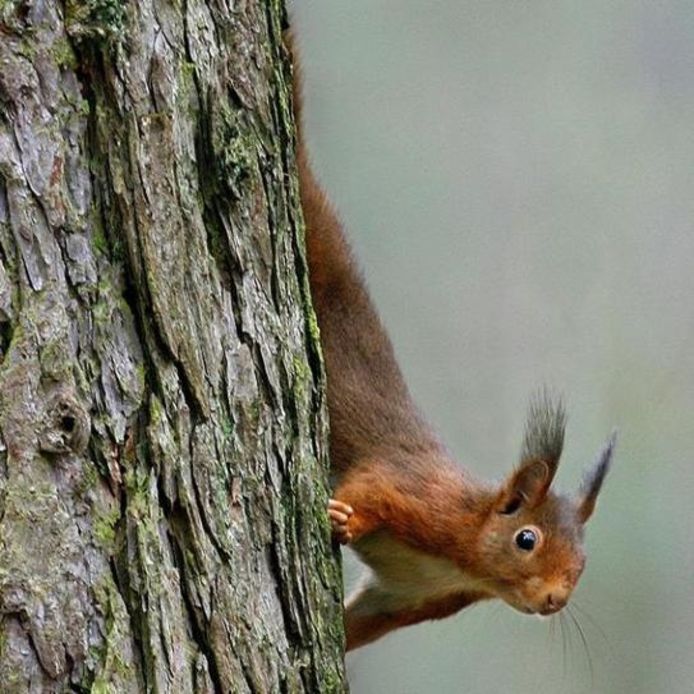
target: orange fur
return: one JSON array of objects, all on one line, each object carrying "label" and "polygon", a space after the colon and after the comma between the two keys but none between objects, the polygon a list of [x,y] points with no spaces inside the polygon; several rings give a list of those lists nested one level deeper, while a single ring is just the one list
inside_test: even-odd
[{"label": "orange fur", "polygon": [[[320,330],[328,380],[328,403],[331,430],[330,449],[335,498],[354,509],[348,518],[341,516],[340,537],[349,537],[356,552],[372,568],[373,576],[347,603],[345,618],[348,649],[366,644],[396,628],[449,615],[481,599],[499,597],[523,612],[554,612],[566,602],[583,569],[582,524],[589,516],[608,467],[614,441],[604,451],[595,471],[587,477],[578,504],[549,490],[563,445],[564,410],[542,397],[532,405],[519,466],[503,485],[484,485],[456,466],[412,402],[387,335],[368,294],[337,215],[312,172],[301,131],[300,79],[295,73],[294,105],[299,130],[297,157],[302,205],[307,229],[307,252],[312,295]],[[517,531],[531,527],[538,533],[538,547],[527,553],[514,544]]]},{"label": "orange fur", "polygon": [[348,651],[365,645],[396,629],[428,620],[442,619],[452,615],[473,603],[485,597],[484,595],[469,593],[461,593],[447,596],[441,599],[432,601],[419,608],[392,613],[382,613],[375,616],[364,617],[348,615],[346,620],[347,646]]}]

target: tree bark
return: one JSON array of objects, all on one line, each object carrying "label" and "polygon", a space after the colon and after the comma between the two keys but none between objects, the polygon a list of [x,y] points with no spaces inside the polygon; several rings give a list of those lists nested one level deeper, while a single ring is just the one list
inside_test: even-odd
[{"label": "tree bark", "polygon": [[282,2],[206,0],[2,0],[0,7],[0,499],[0,689],[4,692],[329,692],[345,690],[340,573],[330,545],[326,514],[327,434],[322,361],[309,294],[295,166],[289,59],[281,41],[285,18]]}]

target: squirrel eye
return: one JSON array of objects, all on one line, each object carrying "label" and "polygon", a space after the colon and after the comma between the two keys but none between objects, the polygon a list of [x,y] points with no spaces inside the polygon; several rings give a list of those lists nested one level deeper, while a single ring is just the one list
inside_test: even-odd
[{"label": "squirrel eye", "polygon": [[516,533],[515,538],[515,543],[521,550],[528,551],[532,551],[537,543],[538,539],[537,533],[532,528],[523,528]]}]

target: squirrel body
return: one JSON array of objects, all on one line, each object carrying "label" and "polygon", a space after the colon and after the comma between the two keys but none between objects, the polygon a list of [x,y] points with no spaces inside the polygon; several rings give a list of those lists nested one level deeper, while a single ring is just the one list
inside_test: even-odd
[{"label": "squirrel body", "polygon": [[370,298],[336,212],[313,174],[302,133],[299,67],[290,35],[287,42],[294,61],[294,107],[297,124],[297,158],[311,291],[318,322],[327,376],[331,469],[334,490],[329,509],[335,539],[353,548],[371,571],[344,606],[348,650],[367,644],[392,630],[429,619],[443,618],[481,600],[500,598],[524,613],[553,614],[565,605],[584,567],[583,526],[591,514],[611,459],[615,441],[614,433],[601,449],[575,500],[556,494],[550,488],[563,446],[565,419],[563,407],[543,392],[531,402],[519,464],[502,484],[482,483],[455,463],[413,404],[389,339]]}]

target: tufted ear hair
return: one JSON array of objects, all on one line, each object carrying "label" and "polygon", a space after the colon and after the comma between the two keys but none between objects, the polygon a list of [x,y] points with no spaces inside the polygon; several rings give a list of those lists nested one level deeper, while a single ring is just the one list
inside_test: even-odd
[{"label": "tufted ear hair", "polygon": [[566,422],[566,414],[560,399],[554,398],[546,391],[542,391],[532,399],[529,406],[519,466],[508,478],[499,496],[498,505],[502,513],[511,513],[518,509],[521,504],[531,507],[538,505],[544,498],[554,478],[563,448]]},{"label": "tufted ear hair", "polygon": [[610,466],[616,444],[617,435],[617,431],[615,429],[598,453],[593,464],[585,475],[579,491],[578,516],[580,522],[585,523],[593,513],[599,493]]}]

